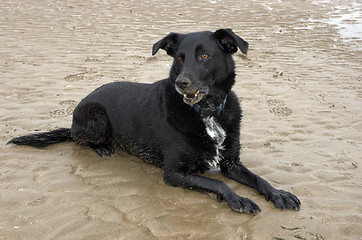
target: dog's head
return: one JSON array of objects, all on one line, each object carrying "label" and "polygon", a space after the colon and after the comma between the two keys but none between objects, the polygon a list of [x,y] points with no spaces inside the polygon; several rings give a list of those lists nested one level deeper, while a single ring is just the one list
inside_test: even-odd
[{"label": "dog's head", "polygon": [[230,29],[221,29],[214,32],[196,32],[187,34],[171,33],[153,45],[152,55],[155,55],[160,48],[165,50],[167,54],[173,57],[174,59],[170,74],[171,79],[174,81],[177,92],[183,95],[183,99],[186,104],[193,105],[199,102],[209,94],[215,91],[219,92],[223,91],[225,95],[231,88],[234,82],[234,63],[231,55],[236,52],[238,48],[245,54],[247,53],[248,43],[238,36]]}]

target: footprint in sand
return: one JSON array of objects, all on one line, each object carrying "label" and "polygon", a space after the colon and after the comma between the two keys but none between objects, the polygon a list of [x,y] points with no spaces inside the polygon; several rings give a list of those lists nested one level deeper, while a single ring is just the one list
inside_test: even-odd
[{"label": "footprint in sand", "polygon": [[63,79],[67,82],[75,82],[84,80],[87,81],[92,81],[92,82],[103,77],[103,74],[95,71],[89,70],[91,71],[89,71],[73,74],[68,75]]},{"label": "footprint in sand", "polygon": [[269,111],[274,114],[278,116],[288,116],[292,114],[293,112],[290,108],[286,107],[284,101],[275,99],[272,99],[267,101],[268,104],[271,109]]},{"label": "footprint in sand", "polygon": [[169,56],[151,56],[153,57],[149,57],[145,58],[147,64],[148,63],[163,62],[169,62],[170,60]]},{"label": "footprint in sand", "polygon": [[83,80],[84,78],[85,73],[79,73],[77,74],[72,74],[65,77],[64,80],[67,82],[73,82]]},{"label": "footprint in sand", "polygon": [[62,106],[61,108],[57,109],[54,110],[49,112],[51,118],[61,118],[66,117],[72,115],[74,109],[77,104],[77,102],[73,100],[66,100],[59,102],[59,105]]}]

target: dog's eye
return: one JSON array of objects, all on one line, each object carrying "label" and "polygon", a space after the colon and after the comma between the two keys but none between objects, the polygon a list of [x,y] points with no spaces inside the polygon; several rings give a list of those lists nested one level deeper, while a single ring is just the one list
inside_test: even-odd
[{"label": "dog's eye", "polygon": [[210,56],[206,53],[201,53],[201,57],[204,59],[206,59]]},{"label": "dog's eye", "polygon": [[184,59],[184,57],[182,56],[178,56],[177,59],[179,61],[183,61]]}]

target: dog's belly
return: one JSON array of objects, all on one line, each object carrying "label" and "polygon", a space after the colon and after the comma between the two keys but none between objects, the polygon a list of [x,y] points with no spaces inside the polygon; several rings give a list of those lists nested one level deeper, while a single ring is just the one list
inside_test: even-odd
[{"label": "dog's belly", "polygon": [[224,148],[223,144],[225,140],[226,136],[226,132],[225,131],[221,126],[215,119],[214,117],[207,117],[203,119],[203,121],[205,125],[206,131],[211,138],[215,143],[216,153],[214,157],[210,159],[207,159],[206,161],[209,167],[209,170],[218,170],[219,168],[219,164],[223,157],[221,151],[225,149]]},{"label": "dog's belly", "polygon": [[117,141],[119,146],[122,150],[127,152],[140,158],[146,162],[147,163],[153,164],[161,168],[163,167],[163,155],[160,148],[154,144],[151,144],[151,141],[147,141],[147,143],[124,136],[117,136]]}]

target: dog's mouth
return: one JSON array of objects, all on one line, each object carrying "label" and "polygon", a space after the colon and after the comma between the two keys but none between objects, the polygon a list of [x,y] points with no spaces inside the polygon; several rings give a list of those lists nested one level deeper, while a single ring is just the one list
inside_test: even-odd
[{"label": "dog's mouth", "polygon": [[193,105],[199,102],[203,98],[204,94],[202,91],[198,90],[194,92],[184,92],[183,95],[183,101],[187,104],[192,106]]}]

